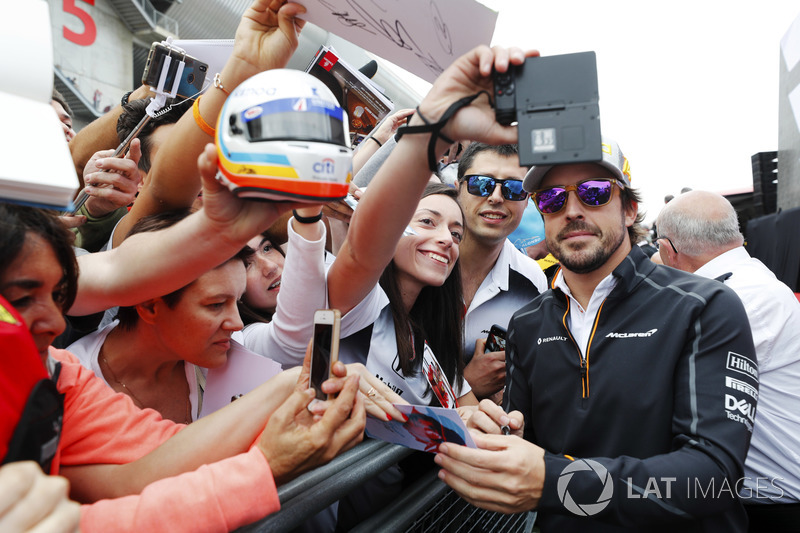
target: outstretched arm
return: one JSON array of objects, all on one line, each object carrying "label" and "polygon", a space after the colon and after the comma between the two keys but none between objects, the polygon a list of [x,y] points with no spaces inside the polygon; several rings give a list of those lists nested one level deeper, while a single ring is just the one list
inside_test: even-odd
[{"label": "outstretched arm", "polygon": [[[155,157],[148,181],[127,217],[120,222],[114,235],[114,246],[119,245],[136,222],[144,216],[191,206],[200,189],[200,183],[195,167],[195,159],[207,143],[214,140],[197,126],[192,111],[188,111],[179,121]],[[284,67],[297,47],[299,31],[304,23],[295,17],[306,11],[301,5],[281,0],[255,0],[243,15],[236,32],[234,50],[219,76],[226,91],[230,92],[242,82],[254,75],[265,70]],[[208,125],[215,125],[226,98],[226,92],[211,86],[202,96],[198,104],[200,115]]]},{"label": "outstretched arm", "polygon": [[[330,306],[341,310],[343,314],[352,309],[374,288],[385,266],[390,262],[403,231],[413,215],[423,191],[431,175],[427,157],[430,133],[404,134],[365,192],[352,218],[347,237],[328,275],[328,290]],[[520,65],[527,55],[518,49],[489,48],[481,46],[460,57],[439,76],[428,94],[419,106],[419,112],[430,122],[437,122],[454,101],[483,92],[492,93],[491,73],[493,65],[499,72],[505,72],[511,63]],[[498,144],[516,142],[516,128],[502,126],[496,122],[493,108],[487,98],[479,97],[469,105],[462,108],[452,116],[442,131],[445,136],[455,140],[468,139]],[[435,142],[435,154],[443,154],[451,144],[439,137]],[[423,120],[416,113],[407,123],[412,126],[424,125]]]},{"label": "outstretched arm", "polygon": [[240,199],[215,180],[217,157],[214,145],[209,143],[197,163],[204,181],[204,208],[173,226],[160,231],[137,234],[110,251],[84,255],[78,258],[80,272],[77,297],[68,314],[76,316],[94,313],[116,305],[132,305],[146,299],[169,293],[191,282],[200,275],[230,258],[252,238],[270,226],[279,216],[295,207],[309,205],[286,202],[257,202]]},{"label": "outstretched arm", "polygon": [[[288,480],[303,471],[329,459],[360,441],[365,421],[364,404],[357,398],[358,376],[347,377],[343,372],[325,383],[326,390],[338,395],[317,418],[306,408],[314,396],[309,396],[308,381],[310,348],[302,366],[283,372],[223,408],[184,427],[161,419],[154,411],[137,409],[128,397],[113,392],[89,371],[79,368],[77,381],[82,394],[67,396],[65,409],[72,424],[83,422],[84,427],[71,431],[63,443],[62,458],[66,466],[62,466],[61,473],[71,481],[74,497],[86,502],[137,494],[154,482],[192,471],[202,466],[245,453],[254,446],[268,459],[276,480]],[[61,359],[65,374],[74,374],[75,357],[62,352],[54,354]],[[71,415],[78,408],[83,414]]]}]

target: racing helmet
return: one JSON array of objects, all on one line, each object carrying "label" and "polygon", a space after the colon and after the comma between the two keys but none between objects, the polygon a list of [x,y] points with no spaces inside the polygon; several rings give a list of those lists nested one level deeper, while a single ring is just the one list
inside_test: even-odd
[{"label": "racing helmet", "polygon": [[257,74],[240,84],[228,97],[219,115],[215,138],[218,154],[218,179],[240,197],[317,202],[327,202],[346,197],[352,175],[352,150],[349,145],[349,132],[346,114],[326,85],[308,73],[289,69],[274,69]]}]

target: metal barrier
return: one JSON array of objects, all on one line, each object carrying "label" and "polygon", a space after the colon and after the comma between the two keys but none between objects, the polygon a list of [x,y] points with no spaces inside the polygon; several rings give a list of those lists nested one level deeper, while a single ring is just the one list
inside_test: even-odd
[{"label": "metal barrier", "polygon": [[[278,493],[281,504],[281,511],[251,525],[238,529],[238,533],[286,532],[292,530],[366,481],[414,452],[406,447],[368,439],[329,463],[302,475],[279,488]],[[353,531],[361,533],[413,531],[470,532],[497,531],[517,533],[532,531],[535,513],[524,513],[509,515],[482,510],[464,501],[439,480],[434,469],[422,476],[391,504],[357,526]]]}]

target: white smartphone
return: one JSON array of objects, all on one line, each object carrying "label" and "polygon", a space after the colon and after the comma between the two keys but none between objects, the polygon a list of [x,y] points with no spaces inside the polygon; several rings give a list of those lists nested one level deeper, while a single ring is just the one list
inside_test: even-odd
[{"label": "white smartphone", "polygon": [[322,383],[330,377],[332,365],[338,360],[341,315],[338,309],[324,309],[315,311],[314,318],[314,332],[312,342],[312,351],[310,373],[310,382],[309,386],[315,390],[317,399],[324,400],[330,398],[321,389]]},{"label": "white smartphone", "polygon": [[349,192],[343,200],[353,211],[355,210],[358,204],[358,200],[350,193]]}]

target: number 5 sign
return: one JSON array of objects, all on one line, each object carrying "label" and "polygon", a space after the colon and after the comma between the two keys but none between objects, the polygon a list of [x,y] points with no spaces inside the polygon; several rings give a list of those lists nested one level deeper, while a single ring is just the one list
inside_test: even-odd
[{"label": "number 5 sign", "polygon": [[[63,12],[76,16],[82,23],[84,28],[82,33],[78,33],[71,30],[63,25],[63,36],[68,40],[76,44],[83,46],[89,46],[94,43],[97,33],[96,25],[90,14],[85,11],[76,4],[76,0],[63,0]],[[94,0],[82,0],[88,4],[94,6]]]}]

